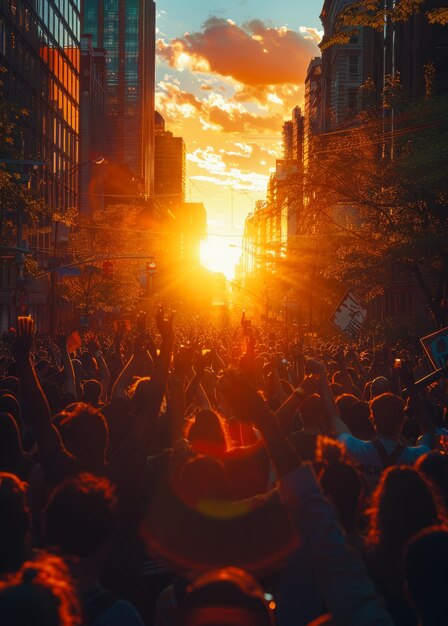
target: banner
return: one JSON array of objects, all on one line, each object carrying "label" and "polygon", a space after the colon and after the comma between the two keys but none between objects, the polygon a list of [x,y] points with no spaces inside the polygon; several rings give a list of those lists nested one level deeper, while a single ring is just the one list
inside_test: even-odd
[{"label": "banner", "polygon": [[334,324],[349,337],[354,340],[358,337],[367,315],[367,310],[363,308],[358,299],[349,291],[339,305],[331,318],[332,323]]},{"label": "banner", "polygon": [[443,368],[448,361],[448,327],[435,332],[420,339],[420,341],[428,357],[435,369]]}]

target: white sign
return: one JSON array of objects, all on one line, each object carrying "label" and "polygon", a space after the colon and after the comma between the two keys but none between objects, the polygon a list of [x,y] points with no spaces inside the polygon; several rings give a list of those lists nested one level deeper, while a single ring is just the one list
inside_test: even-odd
[{"label": "white sign", "polygon": [[358,336],[366,318],[367,314],[367,310],[363,308],[358,299],[350,292],[348,292],[340,304],[331,318],[331,321],[343,332],[352,339],[356,339]]}]

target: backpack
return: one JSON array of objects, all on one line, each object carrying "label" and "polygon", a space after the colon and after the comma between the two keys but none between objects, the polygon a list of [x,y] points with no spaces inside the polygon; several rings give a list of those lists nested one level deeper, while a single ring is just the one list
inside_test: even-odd
[{"label": "backpack", "polygon": [[383,469],[385,469],[396,464],[399,458],[403,452],[406,448],[402,444],[397,444],[390,454],[388,453],[382,443],[379,439],[376,439],[372,442],[382,462]]}]

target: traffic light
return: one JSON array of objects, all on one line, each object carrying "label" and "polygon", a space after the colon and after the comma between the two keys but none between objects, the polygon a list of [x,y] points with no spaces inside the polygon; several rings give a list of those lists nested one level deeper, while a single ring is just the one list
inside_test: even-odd
[{"label": "traffic light", "polygon": [[146,268],[146,273],[149,275],[153,275],[155,274],[157,270],[157,266],[155,262],[155,257],[149,257],[149,259],[146,263],[145,270]]},{"label": "traffic light", "polygon": [[110,261],[105,261],[102,266],[103,279],[107,280],[113,280],[113,263]]},{"label": "traffic light", "polygon": [[147,280],[147,287],[149,295],[152,295],[154,292],[155,280],[155,276],[157,272],[157,267],[154,256],[151,256],[145,265],[145,268]]}]

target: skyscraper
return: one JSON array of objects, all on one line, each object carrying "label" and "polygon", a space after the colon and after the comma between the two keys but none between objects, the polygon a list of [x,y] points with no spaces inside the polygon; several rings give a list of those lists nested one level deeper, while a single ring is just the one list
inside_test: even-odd
[{"label": "skyscraper", "polygon": [[[80,27],[79,0],[36,0],[32,2],[21,0],[0,0],[0,65],[7,70],[2,76],[4,100],[15,105],[20,113],[18,124],[21,130],[20,154],[15,156],[14,164],[8,165],[29,181],[29,186],[43,197],[50,210],[63,213],[65,209],[78,206],[77,180],[78,170]],[[20,279],[20,273],[9,262],[2,266],[0,276],[0,329],[6,329],[11,322],[11,296],[20,287],[27,295],[29,309],[41,329],[48,325],[48,279]],[[55,261],[59,252],[58,247],[67,236],[67,231],[55,222],[52,235],[48,230],[39,235],[31,242],[36,260],[44,267]]]},{"label": "skyscraper", "polygon": [[[355,121],[359,106],[358,92],[365,74],[364,61],[364,56],[366,28],[359,28],[357,32],[346,45],[336,44],[324,49],[322,53],[322,98],[324,131],[330,131],[336,128],[350,126]],[[337,14],[350,3],[350,0],[325,0],[320,17],[324,28],[324,42],[335,33],[337,26]]]},{"label": "skyscraper", "polygon": [[153,0],[82,0],[82,34],[92,34],[92,47],[106,49],[105,127],[104,132],[104,157],[112,164],[129,168],[131,175],[139,180],[143,195],[153,195],[154,163],[154,102],[155,80],[155,4]]},{"label": "skyscraper", "polygon": [[296,106],[292,111],[292,119],[285,122],[283,126],[283,151],[285,160],[293,160],[298,162],[298,166],[303,163],[303,132],[304,118],[300,106]]},{"label": "skyscraper", "polygon": [[79,195],[79,206],[80,214],[84,217],[88,216],[97,209],[101,209],[104,205],[104,98],[106,67],[104,50],[92,47],[92,35],[81,35],[81,57],[80,90],[81,94],[80,107],[80,133],[79,142],[80,146]]},{"label": "skyscraper", "polygon": [[154,182],[155,202],[158,206],[172,208],[184,202],[185,198],[186,162],[186,151],[184,141],[182,137],[174,137],[173,134],[165,129],[165,123],[163,117],[156,111],[155,118],[155,159]]},{"label": "skyscraper", "polygon": [[313,136],[319,134],[322,130],[322,61],[320,57],[316,57],[311,60],[308,68],[305,83],[305,101],[304,124],[304,135],[303,158],[305,172],[307,171],[312,155],[312,140]]}]

